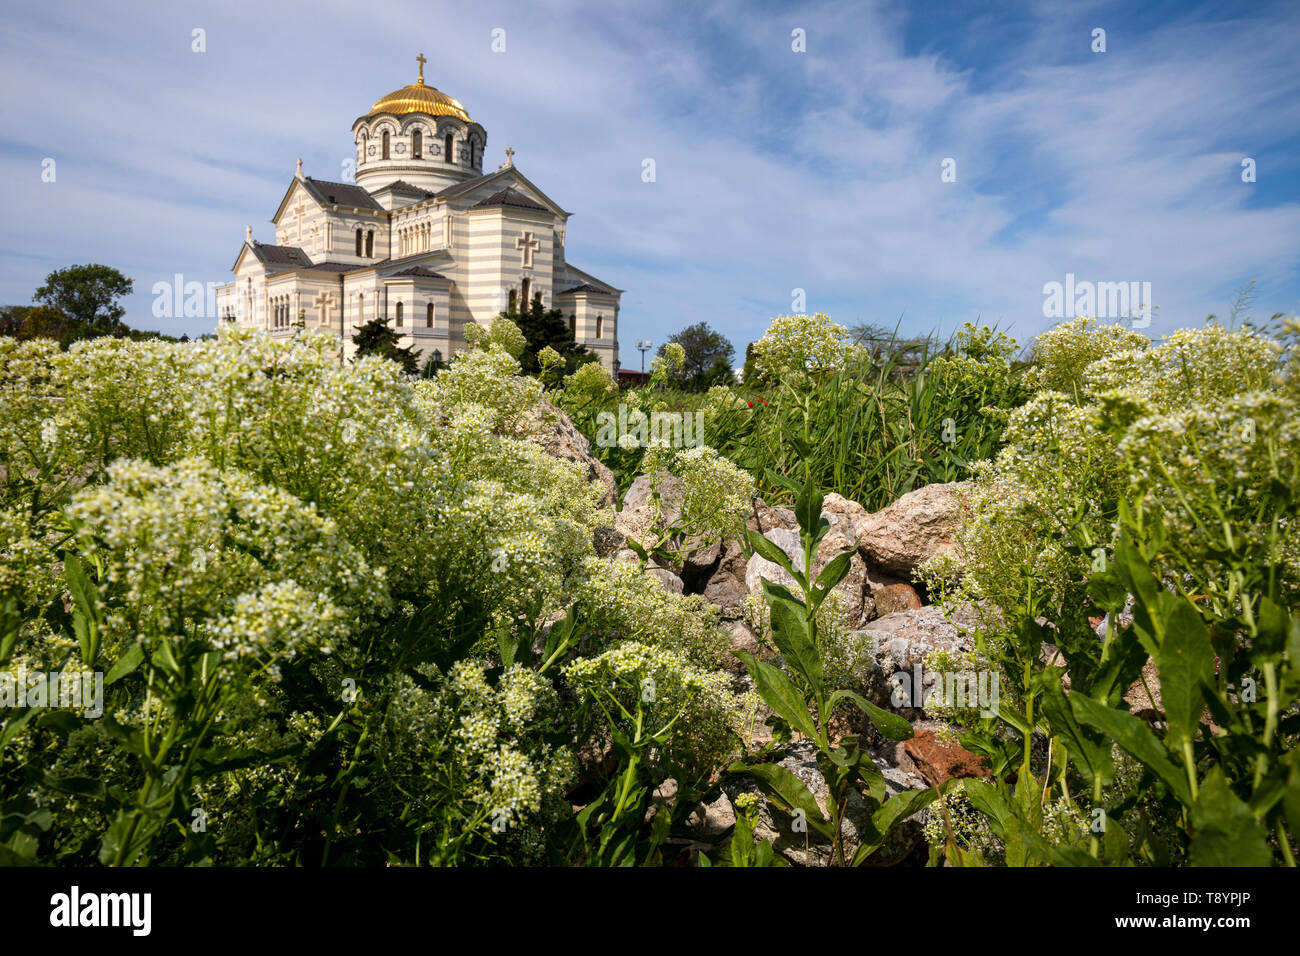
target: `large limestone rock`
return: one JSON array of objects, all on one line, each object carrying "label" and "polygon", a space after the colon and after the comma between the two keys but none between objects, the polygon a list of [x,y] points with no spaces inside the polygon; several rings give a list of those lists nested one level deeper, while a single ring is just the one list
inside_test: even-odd
[{"label": "large limestone rock", "polygon": [[941,650],[963,652],[973,649],[973,641],[964,627],[970,623],[965,615],[958,613],[951,619],[938,606],[926,606],[918,609],[888,614],[874,620],[857,633],[871,641],[871,656],[875,672],[869,675],[862,675],[869,688],[871,697],[881,706],[890,706],[893,687],[891,680],[898,674],[914,675],[916,666],[932,651]]},{"label": "large limestone rock", "polygon": [[601,505],[613,505],[617,499],[616,483],[612,472],[591,454],[590,445],[587,439],[576,427],[566,413],[543,398],[535,414],[536,429],[533,438],[546,452],[554,457],[578,463],[585,469],[589,481],[598,482],[604,489]]},{"label": "large limestone rock", "polygon": [[935,555],[952,549],[954,536],[958,526],[962,499],[969,483],[954,482],[928,485],[910,492],[882,510],[864,517],[860,524],[859,546],[863,555],[873,567],[907,581],[919,565]]}]

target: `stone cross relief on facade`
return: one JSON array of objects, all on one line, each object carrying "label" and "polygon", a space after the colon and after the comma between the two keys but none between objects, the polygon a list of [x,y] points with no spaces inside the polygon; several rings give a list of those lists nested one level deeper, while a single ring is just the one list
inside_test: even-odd
[{"label": "stone cross relief on facade", "polygon": [[521,264],[524,268],[531,268],[533,265],[533,251],[540,249],[540,244],[534,237],[532,232],[526,231],[516,240],[516,247],[522,251]]}]

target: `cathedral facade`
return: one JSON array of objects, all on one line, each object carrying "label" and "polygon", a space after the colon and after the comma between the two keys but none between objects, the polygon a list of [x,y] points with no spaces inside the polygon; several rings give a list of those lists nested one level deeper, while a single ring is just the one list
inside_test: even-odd
[{"label": "cathedral facade", "polygon": [[345,359],[353,355],[352,333],[366,321],[382,317],[425,360],[446,361],[465,347],[464,330],[470,322],[487,327],[500,312],[540,295],[544,307],[561,309],[577,342],[596,354],[605,368],[616,372],[618,315],[621,292],[566,261],[567,213],[514,167],[512,149],[495,172],[483,173],[487,133],[455,99],[424,83],[422,55],[418,81],[384,97],[352,125],[356,154],[355,183],[337,183],[304,176],[301,162],[271,221],[276,229],[274,244],[254,240],[251,225],[233,267],[234,281],[217,288],[219,321],[251,325],[287,339],[301,326],[338,334]]}]

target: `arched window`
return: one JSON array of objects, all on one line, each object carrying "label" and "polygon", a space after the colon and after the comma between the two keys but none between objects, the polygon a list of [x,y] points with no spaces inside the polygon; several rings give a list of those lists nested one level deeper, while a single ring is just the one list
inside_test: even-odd
[{"label": "arched window", "polygon": [[516,311],[518,301],[517,296],[517,290],[512,289],[509,291],[508,310],[512,313]]},{"label": "arched window", "polygon": [[374,230],[368,230],[366,238],[366,249],[365,253],[366,257],[374,257]]},{"label": "arched window", "polygon": [[359,257],[363,256],[363,231],[357,228],[355,238],[355,255]]},{"label": "arched window", "polygon": [[603,338],[603,315],[597,315],[595,337],[598,339]]},{"label": "arched window", "polygon": [[385,130],[382,135],[382,159],[386,160],[390,158],[390,135],[389,131]]},{"label": "arched window", "polygon": [[576,314],[571,313],[569,317],[569,328],[570,334],[576,338]]},{"label": "arched window", "polygon": [[428,303],[426,307],[426,327],[430,328],[434,327],[434,303]]},{"label": "arched window", "polygon": [[404,322],[404,304],[399,300],[396,305],[396,327],[402,327]]},{"label": "arched window", "polygon": [[472,167],[477,168],[481,161],[481,145],[475,140],[471,140],[470,145],[470,158]]},{"label": "arched window", "polygon": [[527,311],[530,307],[531,300],[530,297],[531,286],[529,278],[523,278],[522,282],[521,305],[522,310]]},{"label": "arched window", "polygon": [[422,132],[416,129],[413,133],[413,143],[412,147],[413,153],[413,158],[418,159],[422,158]]},{"label": "arched window", "polygon": [[357,325],[363,325],[365,321],[364,294],[362,293],[358,293],[358,308]]},{"label": "arched window", "polygon": [[453,133],[447,133],[444,142],[444,154],[445,162],[454,163],[453,148]]}]

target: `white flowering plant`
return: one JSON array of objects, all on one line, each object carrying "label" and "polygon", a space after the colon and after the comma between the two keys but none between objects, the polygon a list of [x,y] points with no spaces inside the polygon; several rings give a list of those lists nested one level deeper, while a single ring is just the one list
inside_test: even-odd
[{"label": "white flowering plant", "polygon": [[[226,328],[218,339],[187,343],[91,341],[61,352],[46,343],[0,339],[0,666],[104,673],[103,718],[7,711],[0,737],[0,856],[7,860],[76,862],[447,863],[492,859],[547,860],[561,852],[581,720],[556,694],[562,668],[581,654],[586,627],[552,627],[557,615],[576,622],[575,603],[599,592],[609,568],[592,551],[601,494],[578,465],[547,455],[539,446],[541,384],[521,376],[504,325],[429,380],[412,380],[378,356],[340,364],[336,340],[307,331],[284,343],[252,330]],[[638,635],[707,684],[720,652],[715,619],[697,600],[678,599],[654,619],[661,627]],[[731,716],[720,697],[694,696],[691,716],[674,727],[673,752],[706,764]],[[615,616],[607,611],[598,646],[610,647]]]},{"label": "white flowering plant", "polygon": [[[1076,319],[1039,337],[1029,380],[1039,391],[1010,416],[1001,453],[981,466],[951,552],[922,569],[933,595],[978,615],[977,650],[1000,668],[1004,693],[995,718],[961,714],[962,744],[988,758],[995,781],[967,784],[966,795],[1016,859],[1063,865],[1124,862],[1259,865],[1294,862],[1296,821],[1286,814],[1284,794],[1300,792],[1294,765],[1300,690],[1300,580],[1295,563],[1298,471],[1294,368],[1284,346],[1247,327],[1231,331],[1215,323],[1171,334],[1157,346],[1127,330]],[[1086,840],[1048,839],[1042,814],[1020,799],[1024,784],[1008,787],[1010,778],[1035,781],[1035,805],[1058,805],[1091,821]],[[1138,705],[1156,708],[1160,722],[1152,726],[1133,714]],[[1112,743],[1141,771],[1121,775]],[[1062,690],[1061,667],[1069,676],[1069,695]]]}]

